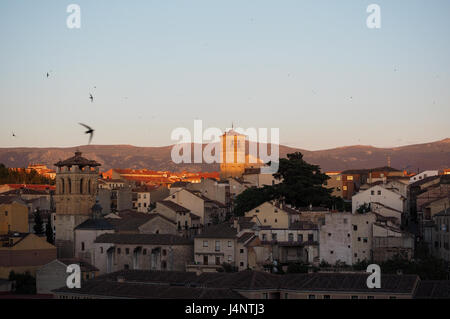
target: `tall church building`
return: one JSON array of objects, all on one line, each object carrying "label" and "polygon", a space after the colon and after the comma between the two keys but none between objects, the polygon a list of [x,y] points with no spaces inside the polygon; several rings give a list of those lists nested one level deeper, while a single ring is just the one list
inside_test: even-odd
[{"label": "tall church building", "polygon": [[84,158],[81,152],[77,151],[75,156],[55,164],[57,168],[56,173],[56,192],[54,197],[56,206],[55,225],[56,230],[55,241],[59,258],[70,258],[74,256],[74,228],[86,220],[92,217],[92,208],[96,202],[97,188],[100,164],[95,161]]},{"label": "tall church building", "polygon": [[245,157],[246,149],[246,136],[237,132],[232,129],[227,132],[221,136],[221,152],[220,157],[221,161],[220,166],[220,178],[225,179],[231,177],[241,177],[245,170],[246,164],[245,166],[246,156]]}]

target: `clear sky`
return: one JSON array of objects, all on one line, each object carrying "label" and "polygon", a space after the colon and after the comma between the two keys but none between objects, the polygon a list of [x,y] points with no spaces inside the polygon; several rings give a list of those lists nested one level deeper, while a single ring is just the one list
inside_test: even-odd
[{"label": "clear sky", "polygon": [[[84,145],[88,142],[78,121],[96,128],[93,144],[130,144],[140,146],[159,146],[173,144],[169,135],[177,126],[192,129],[194,119],[202,119],[205,127],[228,128],[232,122],[241,127],[279,127],[281,144],[313,150],[358,144],[386,147],[433,141],[450,137],[450,0],[399,0],[173,0],[0,0],[0,147],[36,146],[40,147]],[[382,29],[368,29],[366,8],[373,2],[381,6]],[[68,29],[66,8],[71,2],[81,6],[81,29]],[[89,101],[91,91],[95,99],[94,104]],[[51,70],[47,80],[44,73]]]}]

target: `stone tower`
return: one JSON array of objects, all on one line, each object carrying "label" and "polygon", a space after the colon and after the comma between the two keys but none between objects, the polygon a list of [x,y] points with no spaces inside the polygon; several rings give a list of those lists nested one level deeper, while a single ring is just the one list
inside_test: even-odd
[{"label": "stone tower", "polygon": [[221,161],[220,168],[220,177],[223,179],[230,177],[241,177],[245,170],[245,164],[246,158],[245,154],[246,148],[246,136],[237,132],[232,129],[221,136],[221,152],[220,157]]},{"label": "stone tower", "polygon": [[63,161],[56,163],[57,168],[56,173],[56,192],[54,197],[56,206],[55,226],[56,230],[55,243],[58,248],[58,258],[70,258],[74,256],[74,228],[86,220],[92,217],[92,208],[96,202],[97,186],[100,164],[96,162],[82,157],[82,152],[76,151],[75,156]]}]

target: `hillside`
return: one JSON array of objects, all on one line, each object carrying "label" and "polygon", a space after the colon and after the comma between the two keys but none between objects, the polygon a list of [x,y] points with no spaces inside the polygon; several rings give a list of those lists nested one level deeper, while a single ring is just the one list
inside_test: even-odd
[{"label": "hillside", "polygon": [[[159,147],[137,147],[129,145],[108,145],[102,146],[92,145],[68,148],[0,148],[0,162],[9,167],[24,167],[32,163],[39,163],[46,164],[49,168],[54,168],[53,164],[59,160],[71,157],[76,149],[80,149],[86,157],[102,163],[102,170],[107,170],[111,168],[147,168],[157,170],[163,170],[180,171],[184,170],[195,171],[211,171],[218,170],[218,164],[176,164],[171,161],[171,146]],[[442,169],[450,167],[450,138],[431,143],[390,148],[378,148],[370,146],[356,146],[342,147],[328,150],[314,151],[302,150],[280,145],[280,156],[284,157],[289,153],[297,151],[302,152],[308,162],[320,165],[324,171],[377,167],[387,165],[387,157],[391,156],[391,166],[400,169],[408,168],[413,171],[429,169]]]}]

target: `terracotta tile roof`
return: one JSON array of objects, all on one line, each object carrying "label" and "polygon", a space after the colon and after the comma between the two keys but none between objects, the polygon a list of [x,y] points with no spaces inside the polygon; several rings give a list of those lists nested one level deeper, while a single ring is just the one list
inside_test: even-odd
[{"label": "terracotta tile roof", "polygon": [[416,292],[415,297],[417,299],[450,299],[450,281],[446,280],[440,281],[421,281]]},{"label": "terracotta tile roof", "polygon": [[75,230],[114,230],[115,228],[108,220],[104,219],[88,219],[76,227],[75,226]]},{"label": "terracotta tile roof", "polygon": [[191,245],[193,244],[192,240],[179,236],[168,234],[125,234],[115,233],[113,234],[103,234],[99,236],[95,239],[95,243],[104,243],[121,244],[125,244],[150,245]]},{"label": "terracotta tile roof", "polygon": [[77,151],[74,156],[63,161],[60,161],[54,164],[54,165],[58,167],[69,166],[85,166],[94,167],[101,166],[101,164],[93,160],[89,160],[81,156],[83,154],[79,151]]},{"label": "terracotta tile roof", "polygon": [[250,239],[255,236],[255,234],[250,232],[246,232],[248,233],[244,233],[238,238],[238,242],[243,243],[247,242]]},{"label": "terracotta tile roof", "polygon": [[32,189],[25,188],[21,189],[14,189],[0,194],[3,195],[39,195],[46,196],[50,194],[46,191],[42,190],[38,190]]},{"label": "terracotta tile roof", "polygon": [[184,287],[165,285],[156,285],[141,283],[131,283],[127,282],[123,283],[116,281],[111,281],[95,279],[84,283],[80,289],[73,290],[66,287],[54,290],[55,293],[97,296],[106,296],[120,298],[147,299],[187,299],[191,300],[202,299],[206,299],[210,300],[217,299],[244,299],[244,297],[238,293],[226,288],[208,288]]},{"label": "terracotta tile roof", "polygon": [[378,293],[390,293],[413,294],[420,279],[417,275],[381,275],[382,288],[378,289],[369,289],[367,286],[367,273],[316,273],[314,274],[292,274],[284,275],[281,281],[281,288],[294,290],[309,291],[346,292],[365,293],[373,294]]},{"label": "terracotta tile roof", "polygon": [[230,223],[221,223],[223,224],[212,225],[207,227],[203,230],[201,234],[200,234],[194,237],[196,238],[235,238],[237,235],[237,229],[233,227],[234,226]]},{"label": "terracotta tile roof", "polygon": [[59,261],[66,265],[74,264],[78,264],[79,265],[82,272],[94,272],[99,271],[99,269],[92,265],[82,260],[74,258],[61,258],[57,260]]},{"label": "terracotta tile roof", "polygon": [[17,202],[20,203],[24,201],[19,198],[21,197],[13,196],[0,196],[0,205],[5,204],[10,204],[14,202]]},{"label": "terracotta tile roof", "polygon": [[163,201],[161,201],[157,202],[172,210],[176,212],[190,212],[190,210],[174,202],[165,200]]}]

